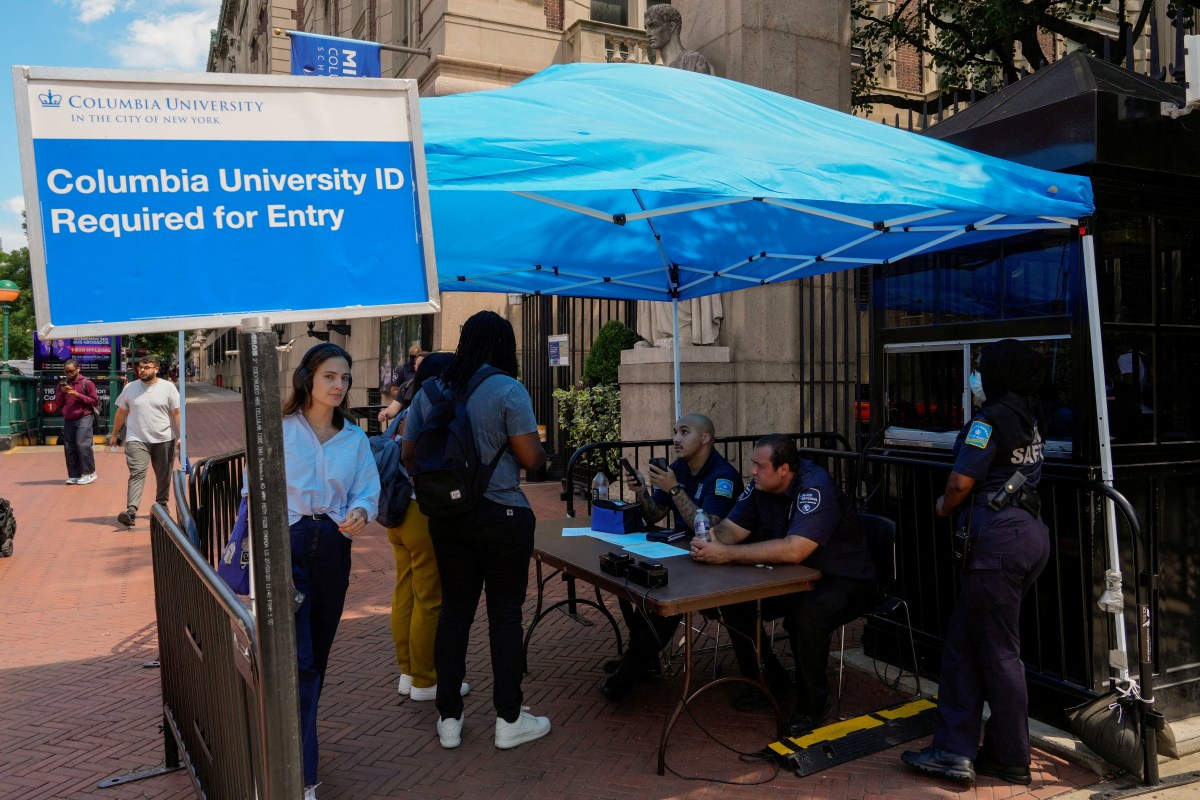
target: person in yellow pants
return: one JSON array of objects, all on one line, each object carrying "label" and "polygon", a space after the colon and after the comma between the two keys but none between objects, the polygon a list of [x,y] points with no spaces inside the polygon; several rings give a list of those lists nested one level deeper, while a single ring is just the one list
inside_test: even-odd
[{"label": "person in yellow pants", "polygon": [[[391,625],[397,660],[401,673],[398,692],[416,701],[429,701],[435,699],[437,679],[434,664],[434,643],[442,599],[438,567],[429,532],[428,518],[421,513],[416,503],[411,502],[399,526],[387,528],[388,537],[393,547],[396,564],[396,585],[393,593]],[[415,379],[415,390],[419,391],[422,382],[438,375],[452,359],[451,353],[435,353],[422,360]],[[468,683],[461,683],[461,693],[465,695],[469,689]]]}]

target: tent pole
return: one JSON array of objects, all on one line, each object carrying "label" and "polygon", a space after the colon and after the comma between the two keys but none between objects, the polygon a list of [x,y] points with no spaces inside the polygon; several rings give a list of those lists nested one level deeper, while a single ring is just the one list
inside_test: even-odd
[{"label": "tent pole", "polygon": [[185,331],[179,331],[177,335],[177,357],[176,362],[181,380],[179,381],[180,411],[179,434],[180,438],[179,451],[179,458],[181,469],[184,473],[190,475],[191,471],[187,454],[186,393],[187,389],[186,384],[187,383],[184,357],[185,349]]},{"label": "tent pole", "polygon": [[681,405],[681,378],[679,332],[679,300],[676,295],[672,300],[673,322],[673,368],[674,402],[675,415],[673,422],[682,416]]},{"label": "tent pole", "polygon": [[[1109,420],[1104,379],[1103,355],[1094,238],[1091,234],[1084,234],[1082,239],[1089,336],[1099,441],[1101,480],[1106,486],[1113,487],[1113,471]],[[1125,625],[1123,610],[1112,611],[1116,637],[1116,653],[1110,653],[1110,666],[1118,669],[1121,681],[1128,680],[1129,674]],[[1104,503],[1109,571],[1120,577],[1121,566],[1118,545],[1115,506],[1111,500],[1105,498]],[[1118,663],[1114,663],[1113,655],[1118,655]]]}]

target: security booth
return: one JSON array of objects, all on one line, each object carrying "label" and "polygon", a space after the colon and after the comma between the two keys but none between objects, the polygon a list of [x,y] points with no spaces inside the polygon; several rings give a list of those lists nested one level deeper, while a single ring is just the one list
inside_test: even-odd
[{"label": "security booth", "polygon": [[[1181,88],[1075,53],[930,128],[926,135],[1032,166],[1088,176],[1094,184],[1097,213],[1079,229],[1022,236],[881,266],[873,277],[871,384],[872,431],[868,451],[880,460],[867,472],[874,501],[899,521],[900,592],[913,609],[922,673],[936,674],[955,591],[948,524],[934,517],[933,504],[945,485],[955,436],[971,412],[970,372],[983,344],[1005,338],[1024,339],[1045,355],[1051,370],[1044,392],[1046,463],[1041,493],[1052,544],[1050,563],[1023,605],[1022,646],[1029,679],[1031,716],[1062,726],[1062,710],[1106,689],[1108,680],[1125,669],[1138,676],[1138,644],[1134,597],[1138,583],[1148,602],[1155,705],[1171,721],[1200,714],[1200,650],[1194,621],[1200,612],[1200,550],[1188,524],[1200,502],[1200,144],[1199,119],[1163,116],[1162,102],[1183,103]],[[1116,515],[1126,625],[1119,631],[1114,616],[1098,607],[1110,565],[1102,494],[1096,396],[1105,395],[1116,491],[1129,500],[1141,525],[1142,540]],[[1094,235],[1103,371],[1101,382],[1093,373],[1084,276],[1085,230]],[[904,663],[886,626],[873,620],[864,638],[867,651]]]}]

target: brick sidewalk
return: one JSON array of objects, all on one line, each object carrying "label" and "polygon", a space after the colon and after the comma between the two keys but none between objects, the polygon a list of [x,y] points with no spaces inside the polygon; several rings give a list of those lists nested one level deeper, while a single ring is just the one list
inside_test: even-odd
[{"label": "brick sidewalk", "polygon": [[[984,779],[972,790],[926,780],[900,768],[897,748],[801,779],[755,762],[744,762],[700,731],[697,722],[738,750],[756,751],[775,737],[768,715],[730,713],[727,690],[716,690],[678,723],[668,753],[668,764],[678,772],[759,785],[738,787],[655,775],[657,737],[677,685],[674,677],[643,684],[623,704],[612,706],[595,692],[613,648],[611,631],[594,611],[587,626],[555,613],[539,626],[530,648],[525,702],[551,719],[555,728],[546,739],[508,752],[494,749],[485,612],[481,609],[473,632],[463,746],[443,752],[435,737],[433,704],[400,700],[389,623],[393,568],[391,549],[381,528],[373,524],[355,543],[352,582],[321,705],[321,800],[381,800],[391,798],[553,797],[557,798],[762,797],[816,798],[1051,797],[1097,781],[1096,776],[1041,752],[1035,753],[1035,781],[1028,790]],[[122,453],[98,452],[99,481],[87,487],[65,486],[61,450],[35,448],[0,454],[0,492],[14,501],[19,527],[14,558],[0,560],[0,608],[6,609],[0,640],[0,799],[32,800],[47,798],[193,798],[189,781],[181,772],[100,791],[94,784],[108,776],[162,762],[158,670],[142,666],[157,659],[146,500],[132,533],[113,519],[123,503],[126,472]],[[191,457],[215,454],[241,445],[242,417],[238,395],[189,385],[188,420]],[[853,713],[887,704],[894,698],[874,677],[850,672],[844,710]],[[564,517],[557,483],[525,487],[540,519]],[[563,585],[557,578],[548,584],[549,599],[562,597]],[[732,653],[721,651],[721,668],[733,669]],[[712,672],[711,654],[698,667]],[[527,618],[535,605],[531,586]]]}]

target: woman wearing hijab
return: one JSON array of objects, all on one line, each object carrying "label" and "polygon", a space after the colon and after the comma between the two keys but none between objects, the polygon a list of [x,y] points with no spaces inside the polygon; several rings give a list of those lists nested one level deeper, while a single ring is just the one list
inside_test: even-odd
[{"label": "woman wearing hijab", "polygon": [[[955,465],[935,509],[941,517],[958,512],[956,530],[968,532],[966,554],[960,560],[960,590],[945,640],[938,705],[941,720],[928,749],[904,752],[901,760],[920,772],[972,783],[977,773],[1020,784],[1031,783],[1027,686],[1020,651],[1019,619],[1022,597],[1045,567],[1049,553],[1048,528],[1039,516],[1040,503],[1036,493],[1043,463],[1041,390],[1045,376],[1045,360],[1027,345],[1009,338],[986,346],[981,353],[980,366],[984,403],[959,435],[955,447]],[[981,719],[985,700],[992,713],[985,727]]]}]

